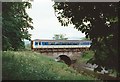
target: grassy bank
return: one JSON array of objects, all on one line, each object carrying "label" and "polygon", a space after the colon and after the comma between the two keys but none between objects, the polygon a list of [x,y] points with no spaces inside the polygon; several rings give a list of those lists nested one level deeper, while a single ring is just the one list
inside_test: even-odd
[{"label": "grassy bank", "polygon": [[85,76],[79,73],[78,73],[74,70],[63,63],[59,63],[54,61],[54,60],[49,58],[46,56],[41,55],[41,54],[30,51],[20,51],[22,52],[18,51],[14,52],[15,51],[6,51],[8,52],[3,52],[2,56],[3,60],[2,65],[2,70],[3,74],[2,76],[3,80],[11,80],[9,79],[14,80],[92,80],[96,79],[89,76]]},{"label": "grassy bank", "polygon": [[85,63],[89,60],[94,56],[94,52],[90,50],[91,51],[86,51],[83,53],[81,59],[80,57],[81,62]]}]

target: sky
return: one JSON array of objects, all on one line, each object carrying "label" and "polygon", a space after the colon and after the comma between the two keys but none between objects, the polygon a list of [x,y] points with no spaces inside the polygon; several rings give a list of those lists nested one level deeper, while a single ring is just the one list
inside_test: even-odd
[{"label": "sky", "polygon": [[28,14],[33,20],[33,25],[34,29],[33,30],[29,30],[29,33],[33,35],[31,37],[32,41],[34,39],[51,39],[52,41],[54,34],[62,34],[66,35],[66,36],[70,41],[70,39],[75,40],[77,40],[85,36],[85,34],[81,33],[81,32],[74,28],[74,25],[70,25],[66,27],[60,25],[62,24],[60,23],[54,13],[54,8],[51,6],[55,3],[50,0],[34,0],[32,3],[32,7],[33,8],[29,9],[26,10]]}]

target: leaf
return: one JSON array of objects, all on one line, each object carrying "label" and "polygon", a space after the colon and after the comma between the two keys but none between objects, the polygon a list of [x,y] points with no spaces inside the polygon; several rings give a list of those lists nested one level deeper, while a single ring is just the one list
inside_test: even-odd
[{"label": "leaf", "polygon": [[4,2],[2,5],[3,10],[2,15],[2,19],[3,23],[2,21],[3,29],[2,28],[3,32],[3,36],[5,36],[6,38],[3,37],[3,42],[7,42],[6,41],[9,43],[2,43],[4,44],[3,46],[3,50],[6,50],[12,48],[14,50],[18,50],[20,48],[24,48],[23,38],[24,39],[30,39],[30,35],[28,33],[28,29],[33,29],[33,26],[31,25],[32,21],[32,17],[31,19],[26,12],[26,10],[24,10],[28,7],[29,8],[31,7],[31,3],[27,2],[21,2],[23,3],[15,2],[17,3],[12,2],[10,3]]}]

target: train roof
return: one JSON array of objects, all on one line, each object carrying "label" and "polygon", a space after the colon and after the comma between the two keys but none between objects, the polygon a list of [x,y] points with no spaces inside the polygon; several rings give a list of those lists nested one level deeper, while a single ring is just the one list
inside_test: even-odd
[{"label": "train roof", "polygon": [[55,41],[61,42],[60,41],[64,42],[71,41],[69,42],[77,41],[75,42],[86,41],[91,41],[89,40],[55,40],[43,39],[35,39],[30,41],[52,41],[50,42]]}]

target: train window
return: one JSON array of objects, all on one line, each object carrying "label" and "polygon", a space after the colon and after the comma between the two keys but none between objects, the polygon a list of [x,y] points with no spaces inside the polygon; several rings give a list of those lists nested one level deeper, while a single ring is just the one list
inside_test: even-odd
[{"label": "train window", "polygon": [[51,42],[48,42],[48,45],[51,45]]},{"label": "train window", "polygon": [[70,45],[70,43],[69,42],[65,42],[65,45]]},{"label": "train window", "polygon": [[77,45],[79,45],[79,42],[77,42]]},{"label": "train window", "polygon": [[48,45],[48,42],[45,42],[45,45]]},{"label": "train window", "polygon": [[59,42],[55,42],[55,45],[59,45]]},{"label": "train window", "polygon": [[54,42],[51,42],[48,44],[53,45],[54,45]]},{"label": "train window", "polygon": [[64,41],[62,44],[63,45],[65,45]]},{"label": "train window", "polygon": [[71,42],[70,45],[73,45],[73,42]]},{"label": "train window", "polygon": [[48,45],[48,42],[42,42],[42,45]]},{"label": "train window", "polygon": [[85,45],[83,41],[81,44],[81,45]]},{"label": "train window", "polygon": [[89,45],[91,45],[91,42],[89,42]]},{"label": "train window", "polygon": [[35,42],[35,45],[38,45],[38,42]]},{"label": "train window", "polygon": [[72,42],[69,44],[74,45],[74,43]]},{"label": "train window", "polygon": [[67,45],[67,42],[65,42],[65,45]]},{"label": "train window", "polygon": [[43,46],[44,44],[44,42],[40,42],[42,43]]},{"label": "train window", "polygon": [[79,45],[79,43],[75,43],[77,42],[73,43],[73,45]]},{"label": "train window", "polygon": [[90,43],[88,42],[82,42],[81,45],[90,45]]}]

